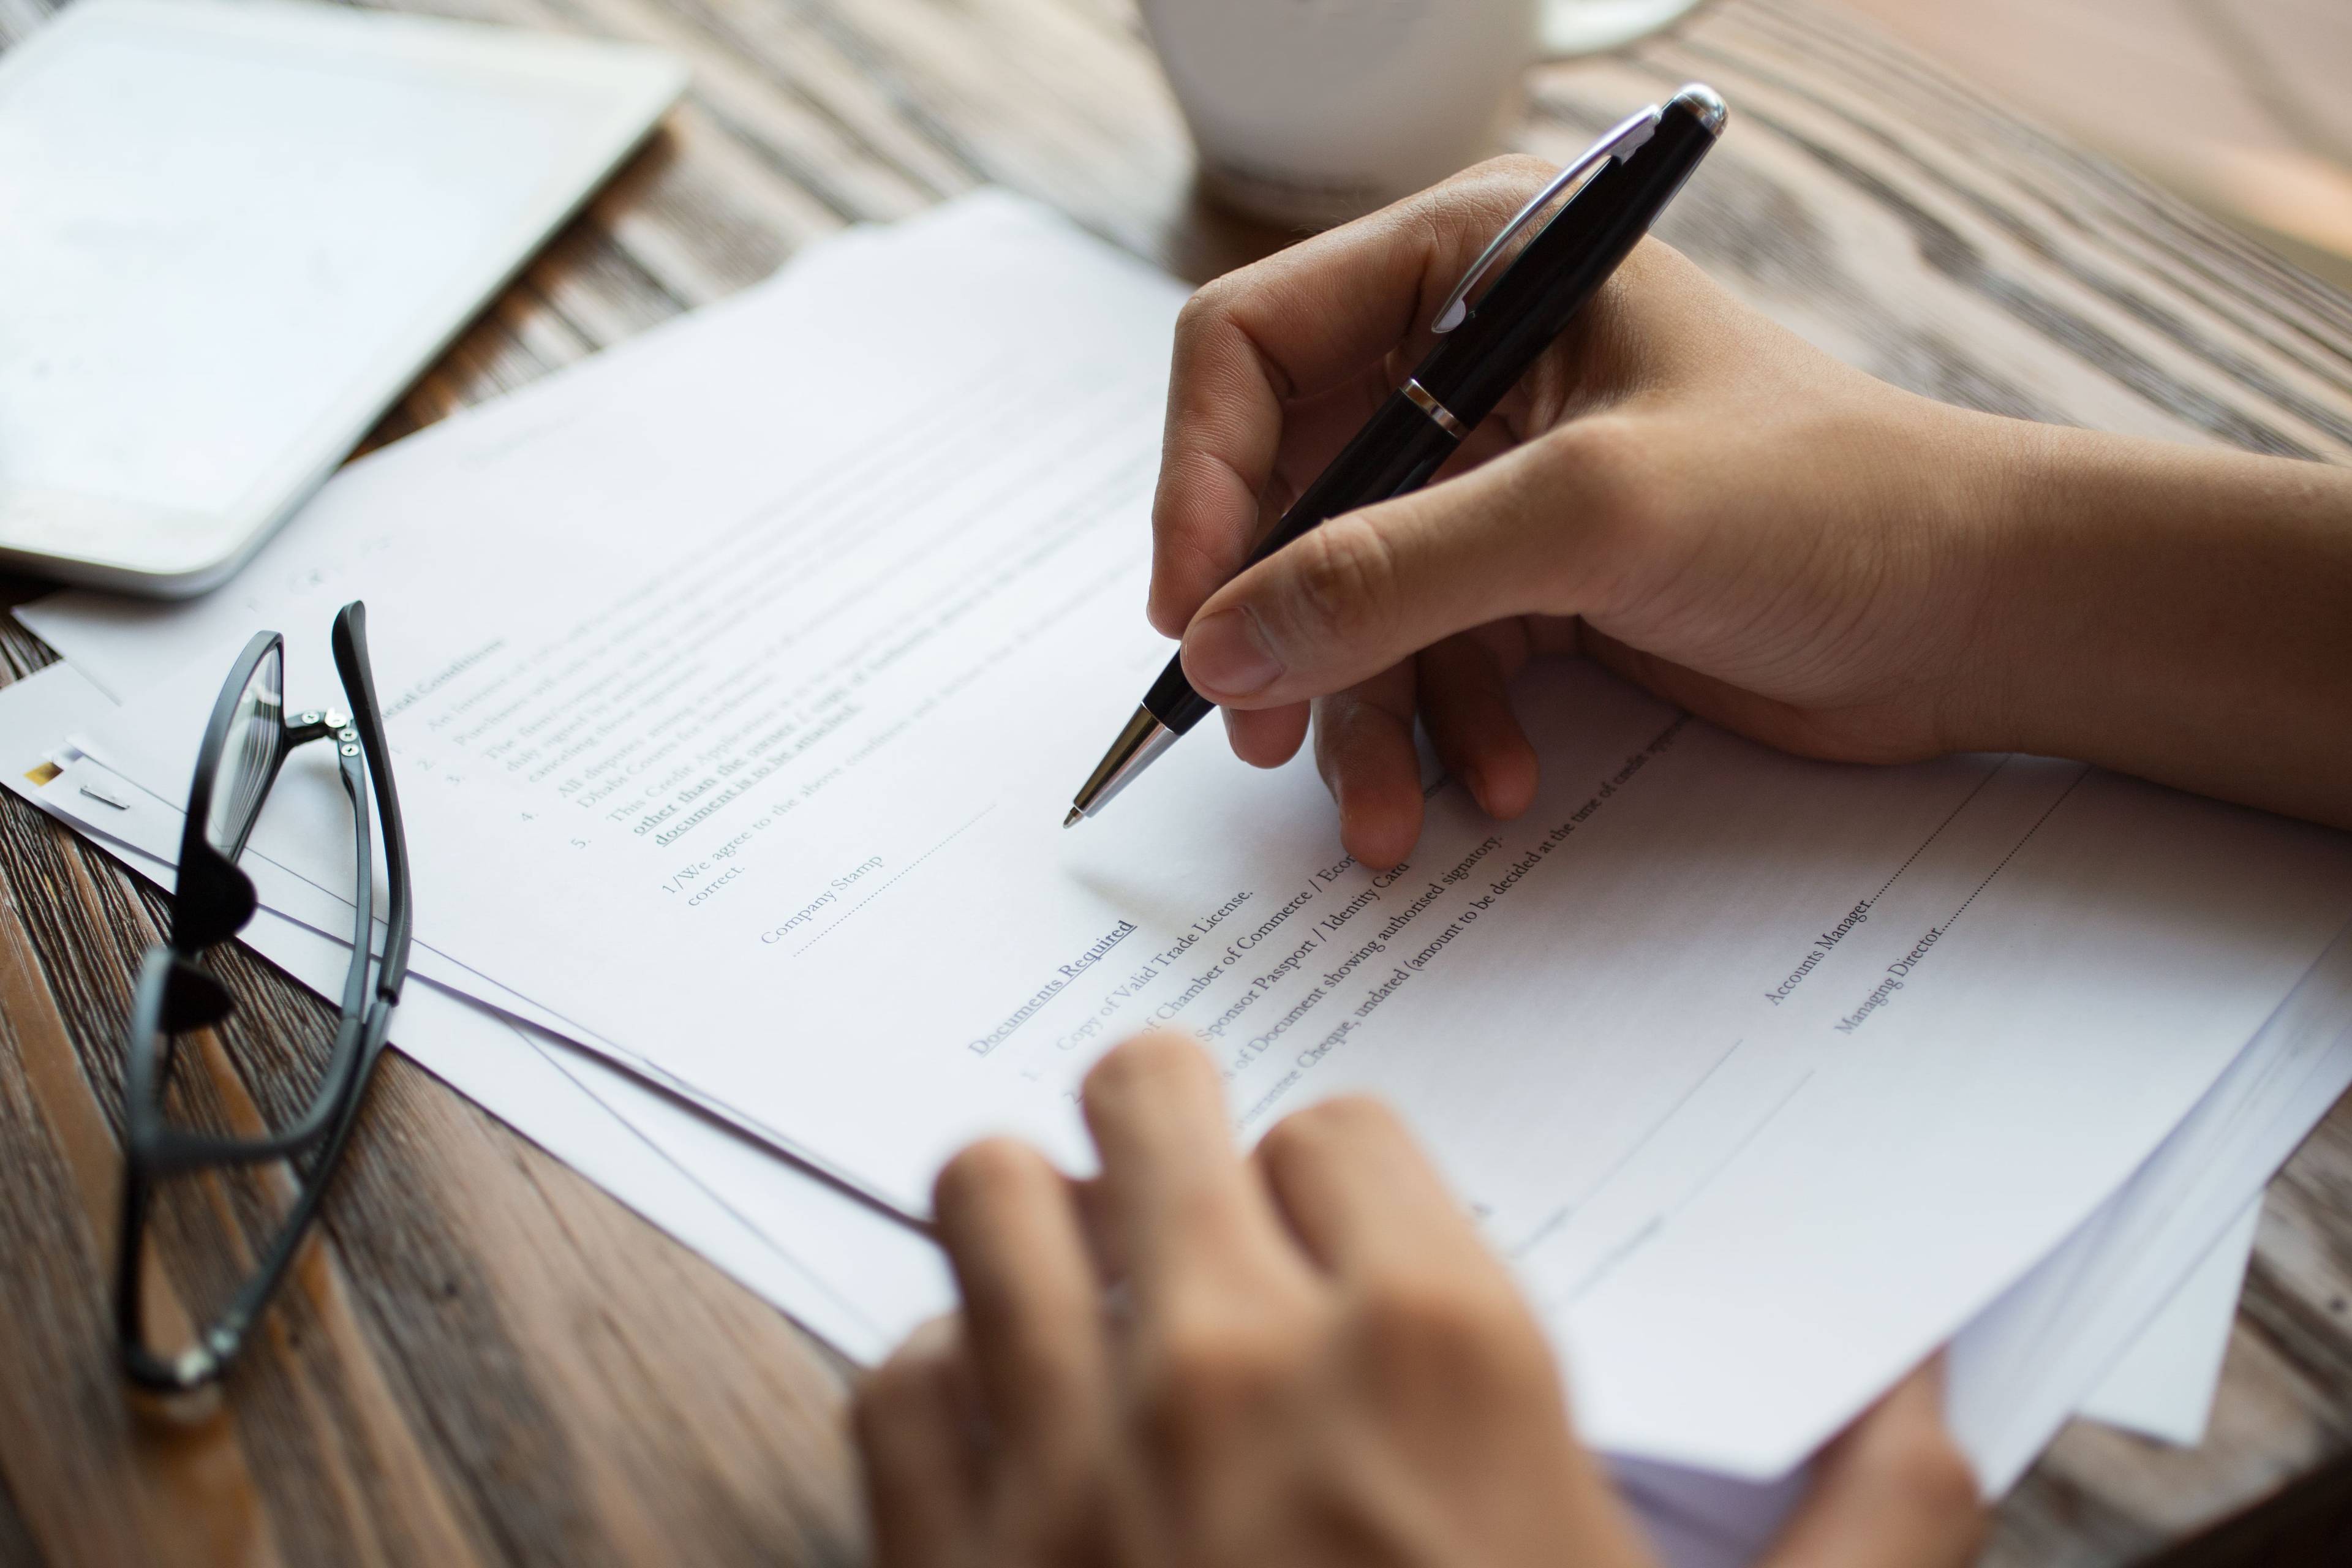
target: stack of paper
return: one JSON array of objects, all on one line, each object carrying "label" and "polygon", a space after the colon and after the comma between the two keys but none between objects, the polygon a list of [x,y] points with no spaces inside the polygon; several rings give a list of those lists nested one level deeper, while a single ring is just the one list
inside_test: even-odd
[{"label": "stack of paper", "polygon": [[[2352,1078],[2352,847],[2342,837],[2049,760],[1968,756],[1906,769],[1832,768],[1754,748],[1579,665],[1535,670],[1518,691],[1545,768],[1536,807],[1497,826],[1433,775],[1428,831],[1408,867],[1376,876],[1345,858],[1312,769],[1248,771],[1207,738],[1180,748],[1085,832],[1059,829],[1066,795],[1167,652],[1139,620],[1170,328],[1183,291],[1038,209],[993,195],[819,248],[772,284],[353,465],[234,584],[198,605],[156,607],[66,595],[20,613],[69,663],[0,694],[17,787],[163,879],[200,727],[232,650],[257,626],[287,634],[290,701],[335,699],[324,631],[338,604],[364,597],[412,845],[419,945],[395,1042],[856,1357],[870,1358],[950,1295],[917,1219],[932,1170],[965,1139],[1009,1130],[1085,1164],[1069,1091],[1097,1053],[1147,1024],[1192,1028],[1219,1058],[1245,1133],[1321,1095],[1370,1089],[1399,1103],[1523,1278],[1563,1349],[1585,1434],[1610,1452],[1678,1561],[1737,1560],[1768,1532],[1810,1453],[1923,1356],[1950,1344],[1953,1422],[1990,1489],[2006,1489],[2072,1411],[2095,1402],[2185,1435],[2200,1423],[2260,1185]],[[314,984],[334,979],[350,891],[338,789],[291,773],[247,856],[266,907],[251,943]]]}]

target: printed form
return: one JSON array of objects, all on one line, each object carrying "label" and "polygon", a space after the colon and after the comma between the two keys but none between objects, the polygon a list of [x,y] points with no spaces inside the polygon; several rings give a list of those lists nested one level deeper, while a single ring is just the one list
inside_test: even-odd
[{"label": "printed form", "polygon": [[[1244,1135],[1318,1097],[1369,1089],[1399,1103],[1542,1302],[1568,1352],[1587,1432],[1606,1447],[1762,1478],[1781,1472],[2019,1278],[2114,1192],[2216,1079],[2352,913],[2352,858],[2343,837],[2045,759],[1966,756],[1900,770],[1830,767],[1756,748],[1577,664],[1534,670],[1517,693],[1544,766],[1538,804],[1507,825],[1433,780],[1428,828],[1407,866],[1375,872],[1347,858],[1310,766],[1257,773],[1194,736],[1093,823],[1061,830],[1066,797],[1168,651],[1140,623],[1167,342],[1180,289],[1008,198],[935,216],[937,252],[841,245],[805,264],[833,284],[732,304],[739,337],[794,351],[731,352],[726,319],[659,332],[593,366],[410,440],[355,468],[226,596],[160,616],[147,647],[189,668],[79,739],[92,754],[163,796],[183,787],[219,661],[257,625],[288,633],[291,700],[333,695],[323,632],[336,604],[364,596],[412,842],[421,941],[534,1002],[570,1033],[909,1213],[925,1209],[929,1174],[965,1139],[1010,1130],[1085,1164],[1073,1100],[1094,1056],[1140,1027],[1187,1028],[1215,1055]],[[293,810],[268,822],[256,848],[341,891],[328,834]]]}]

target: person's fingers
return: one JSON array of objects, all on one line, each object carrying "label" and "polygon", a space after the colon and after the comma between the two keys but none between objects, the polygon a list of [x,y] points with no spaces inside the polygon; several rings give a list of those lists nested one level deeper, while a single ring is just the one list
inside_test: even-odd
[{"label": "person's fingers", "polygon": [[1497,159],[1390,208],[1301,243],[1203,287],[1178,321],[1160,475],[1154,507],[1154,563],[1149,614],[1164,635],[1177,636],[1207,595],[1236,570],[1250,548],[1259,507],[1281,447],[1286,401],[1313,398],[1381,365],[1401,344],[1425,343],[1433,308],[1509,215],[1551,172],[1539,159]]},{"label": "person's fingers", "polygon": [[974,1144],[951,1160],[938,1177],[933,1203],[938,1237],[954,1268],[962,1300],[967,1349],[992,1432],[1025,1469],[1046,1472],[1038,1486],[1076,1484],[1068,1471],[1084,1464],[1084,1451],[1108,1406],[1108,1360],[1098,1285],[1070,1184],[1039,1152],[1018,1142],[999,1139]]},{"label": "person's fingers", "polygon": [[1518,642],[1518,663],[1526,662],[1526,637],[1517,621],[1451,637],[1423,651],[1418,658],[1417,700],[1421,718],[1444,764],[1489,816],[1505,820],[1517,816],[1532,803],[1538,783],[1537,755],[1509,704],[1507,669],[1494,645],[1504,637]]},{"label": "person's fingers", "polygon": [[1258,768],[1274,768],[1286,762],[1296,753],[1307,734],[1311,709],[1304,702],[1269,710],[1221,710],[1230,742],[1236,756]]},{"label": "person's fingers", "polygon": [[1146,1317],[1164,1309],[1171,1297],[1191,1289],[1227,1293],[1262,1282],[1283,1265],[1286,1244],[1262,1186],[1251,1177],[1234,1148],[1221,1083],[1206,1055],[1188,1038],[1166,1032],[1133,1037],[1108,1054],[1087,1073],[1082,1096],[1086,1119],[1100,1154],[1102,1172],[1089,1198],[1107,1266],[1125,1285],[1134,1308]]},{"label": "person's fingers", "polygon": [[1623,574],[1617,557],[1634,536],[1625,495],[1635,442],[1605,419],[1565,427],[1455,478],[1330,521],[1255,565],[1211,595],[1183,634],[1181,656],[1187,677],[1202,696],[1228,707],[1268,708],[1346,689],[1450,636],[1489,622],[1530,612],[1567,615],[1585,611],[1593,588]]},{"label": "person's fingers", "polygon": [[892,1357],[860,1381],[853,1404],[853,1428],[861,1455],[876,1568],[946,1568],[971,1558],[980,1516],[980,1481],[971,1433],[974,1418],[957,1323],[944,1317],[919,1327]]},{"label": "person's fingers", "polygon": [[1811,1489],[1760,1568],[1957,1568],[1974,1560],[1985,1530],[1985,1512],[1975,1476],[1945,1429],[1942,1412],[1942,1372],[1939,1359],[1921,1366],[1822,1452]]},{"label": "person's fingers", "polygon": [[1407,660],[1349,689],[1323,698],[1315,704],[1315,754],[1318,767],[1339,808],[1342,846],[1361,864],[1380,870],[1401,864],[1417,839],[1424,814],[1419,755],[1413,742],[1416,667]]},{"label": "person's fingers", "polygon": [[1293,1113],[1266,1132],[1253,1156],[1292,1232],[1318,1264],[1336,1275],[1366,1279],[1430,1271],[1453,1280],[1486,1273],[1504,1279],[1472,1224],[1394,1112],[1374,1099],[1348,1095]]}]

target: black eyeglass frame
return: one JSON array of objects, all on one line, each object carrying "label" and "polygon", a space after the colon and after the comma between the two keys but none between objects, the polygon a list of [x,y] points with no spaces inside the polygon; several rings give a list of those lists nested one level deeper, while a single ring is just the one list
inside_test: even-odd
[{"label": "black eyeglass frame", "polygon": [[[194,1390],[221,1375],[299,1252],[354,1125],[407,973],[411,922],[406,845],[366,647],[364,605],[356,600],[339,610],[331,631],[333,657],[352,715],[347,723],[331,710],[308,710],[288,723],[281,706],[259,785],[226,832],[226,850],[208,837],[219,764],[239,725],[245,690],[273,653],[283,679],[283,637],[276,632],[257,632],[238,656],[215,702],[198,753],[179,858],[170,939],[146,954],[134,991],[125,1058],[125,1176],[116,1273],[116,1329],[121,1363],[129,1380],[144,1389],[167,1393]],[[354,827],[356,870],[352,954],[329,1061],[310,1102],[290,1124],[255,1139],[216,1137],[173,1125],[162,1106],[179,1034],[221,1023],[234,1011],[234,999],[199,961],[204,952],[237,935],[258,908],[255,885],[236,863],[290,752],[320,739],[332,741]],[[143,1242],[155,1186],[169,1176],[307,1154],[300,1191],[244,1285],[186,1352],[165,1357],[147,1344],[143,1307]],[[385,850],[386,930],[381,961],[372,963],[374,930],[373,852],[367,804],[371,783]]]}]

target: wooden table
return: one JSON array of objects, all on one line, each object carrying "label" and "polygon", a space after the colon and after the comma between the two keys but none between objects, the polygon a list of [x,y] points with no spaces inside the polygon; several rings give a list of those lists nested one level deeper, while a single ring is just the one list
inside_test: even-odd
[{"label": "wooden table", "polygon": [[[851,1562],[863,1551],[841,1409],[845,1369],[752,1296],[403,1058],[388,1059],[315,1245],[214,1419],[184,1428],[144,1423],[123,1403],[107,1352],[105,1281],[118,1172],[119,1042],[131,972],[163,914],[159,898],[13,798],[0,804],[0,1563]],[[1704,78],[1734,105],[1734,132],[1664,231],[1742,296],[1848,359],[1926,394],[2010,413],[2341,461],[2352,457],[2352,304],[1832,12],[1786,0],[1725,0],[1670,40],[1535,75],[1522,144],[1560,158],[1630,105]],[[695,89],[652,143],[385,422],[384,440],[758,280],[810,240],[995,181],[1055,202],[1110,239],[1197,280],[1281,241],[1204,210],[1192,194],[1186,139],[1126,0],[423,0],[424,9],[663,44],[695,62]],[[2104,1564],[2180,1546],[2181,1561],[2285,1561],[2276,1531],[2343,1516],[2352,1469],[2352,1104],[2343,1105],[2273,1186],[2210,1437],[2179,1453],[2077,1424],[2001,1509],[1991,1561]],[[210,1058],[213,1092],[255,1099],[321,1030],[323,1005],[255,960],[228,963],[243,1010]],[[0,637],[11,679],[51,657],[13,624]],[[35,26],[45,0],[0,0],[0,38]]]}]

